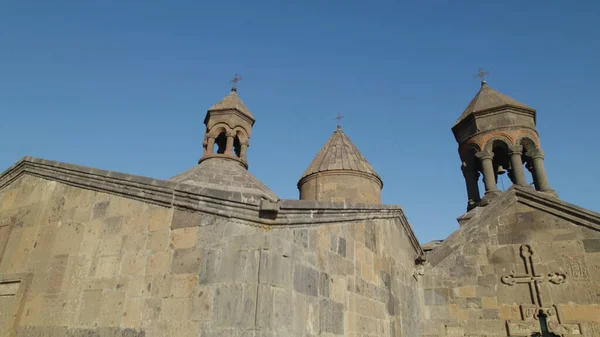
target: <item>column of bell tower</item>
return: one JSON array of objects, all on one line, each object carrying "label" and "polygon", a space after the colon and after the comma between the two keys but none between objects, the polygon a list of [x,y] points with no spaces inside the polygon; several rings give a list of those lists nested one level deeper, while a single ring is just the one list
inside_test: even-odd
[{"label": "column of bell tower", "polygon": [[[506,173],[512,183],[524,187],[532,187],[527,182],[523,166],[530,170],[533,180],[533,184],[536,190],[549,195],[556,196],[549,184],[544,165],[544,154],[540,147],[539,135],[536,129],[536,110],[505,95],[493,89],[483,79],[480,89],[452,128],[453,133],[458,144],[458,151],[462,162],[461,167],[465,180],[468,198],[467,210],[487,204],[502,193],[497,186],[499,175]],[[483,196],[479,193],[478,176],[482,177],[484,189]]]}]

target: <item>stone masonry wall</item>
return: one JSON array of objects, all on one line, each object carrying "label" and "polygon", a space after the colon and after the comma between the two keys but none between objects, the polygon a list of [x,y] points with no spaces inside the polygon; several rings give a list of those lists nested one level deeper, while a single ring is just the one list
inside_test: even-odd
[{"label": "stone masonry wall", "polygon": [[300,191],[300,200],[312,200],[341,202],[364,203],[377,204],[381,204],[381,186],[373,179],[359,175],[347,174],[338,174],[327,172],[315,174],[301,184]]},{"label": "stone masonry wall", "polygon": [[0,192],[0,336],[200,336],[204,337],[217,336],[418,336],[420,327],[418,323],[419,292],[414,273],[415,253],[399,219],[392,219],[331,224],[315,227],[267,228],[206,214],[162,207],[103,193],[86,190],[24,175]]},{"label": "stone masonry wall", "polygon": [[[480,218],[477,224],[471,223],[463,227],[432,252],[433,267],[428,269],[423,277],[423,296],[426,307],[422,317],[423,337],[432,336],[507,336],[510,330],[510,336],[531,336],[530,328],[540,329],[539,320],[531,318],[533,302],[541,300],[541,307],[554,308],[547,320],[548,327],[555,328],[556,335],[596,337],[600,335],[600,231],[573,224],[552,214],[515,202],[498,216]],[[539,284],[539,298],[536,290],[529,287],[529,280],[518,279],[519,275],[527,274],[524,257],[530,256],[532,263],[528,263],[530,272],[533,265],[537,279],[544,281]]]}]

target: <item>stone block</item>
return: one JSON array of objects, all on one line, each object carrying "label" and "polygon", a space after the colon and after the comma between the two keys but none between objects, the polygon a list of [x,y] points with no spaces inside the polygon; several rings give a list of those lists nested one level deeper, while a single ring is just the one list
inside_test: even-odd
[{"label": "stone block", "polygon": [[500,313],[498,309],[483,309],[482,312],[482,318],[486,320],[495,320],[500,319]]},{"label": "stone block", "polygon": [[[320,326],[321,332],[330,333],[338,335],[344,334],[344,305],[340,303],[336,303],[328,299],[320,299]],[[366,331],[376,331],[375,329]]]},{"label": "stone block", "polygon": [[116,276],[118,273],[120,261],[120,256],[102,256],[104,257],[99,257],[95,268],[95,276],[102,278],[108,278]]},{"label": "stone block", "polygon": [[148,237],[146,247],[151,250],[156,251],[162,251],[166,250],[169,244],[169,238],[170,238],[168,230],[159,230],[148,233]]},{"label": "stone block", "polygon": [[586,253],[591,253],[600,252],[600,239],[584,239],[583,242],[584,248]]},{"label": "stone block", "polygon": [[121,276],[141,276],[145,274],[146,261],[147,257],[146,254],[141,253],[133,251],[134,252],[128,252],[123,255],[122,259],[121,272]]},{"label": "stone block", "polygon": [[58,226],[58,231],[56,236],[56,240],[54,244],[53,255],[75,255],[78,253],[80,245],[84,235],[84,228],[81,224],[69,222],[60,222]]},{"label": "stone block", "polygon": [[174,249],[183,249],[195,247],[198,242],[198,227],[189,227],[176,229],[171,230],[170,236],[170,247]]},{"label": "stone block", "polygon": [[78,317],[79,317],[78,322],[81,326],[95,326],[100,313],[100,308],[103,296],[102,291],[100,290],[96,290],[92,291],[84,291],[82,296],[81,307]]},{"label": "stone block", "polygon": [[306,229],[298,229],[293,231],[294,241],[294,243],[304,248],[308,248],[309,243],[308,230]]},{"label": "stone block", "polygon": [[[177,274],[198,274],[200,271],[200,267],[202,262],[203,256],[203,250],[198,248],[191,248],[187,249],[178,249],[174,251],[173,260],[171,268],[171,272]],[[202,278],[202,274],[200,277]]]},{"label": "stone block", "polygon": [[48,277],[46,293],[56,293],[60,292],[63,282],[65,271],[67,267],[68,260],[68,256],[64,255],[60,256],[57,256],[52,259],[50,263],[50,267]]},{"label": "stone block", "polygon": [[125,309],[123,313],[123,326],[129,328],[135,328],[139,329],[142,325],[142,315],[143,311],[144,299],[140,298],[128,298],[126,302]]},{"label": "stone block", "polygon": [[328,297],[330,296],[330,292],[329,288],[330,284],[330,278],[328,274],[324,272],[320,272],[322,273],[319,273],[319,288],[318,295],[322,297]]},{"label": "stone block", "polygon": [[102,201],[95,204],[94,203],[92,214],[92,220],[97,219],[103,219],[106,217],[108,209],[110,202],[108,201]]},{"label": "stone block", "polygon": [[149,206],[147,210],[148,216],[148,230],[150,231],[163,230],[168,230],[171,226],[171,221],[173,214],[173,209],[169,209],[161,207],[155,206]]},{"label": "stone block", "polygon": [[196,288],[192,297],[190,315],[190,319],[194,321],[210,321],[212,317],[213,297],[212,288],[210,287],[201,286]]},{"label": "stone block", "polygon": [[[146,275],[160,275],[167,274],[171,267],[171,263],[173,259],[173,251],[161,251],[159,252],[153,253],[149,256],[146,269]],[[192,263],[185,260],[184,253],[180,253],[180,256],[178,262],[182,265],[173,270],[180,270],[185,271],[186,267],[183,263]]]},{"label": "stone block", "polygon": [[344,257],[346,257],[346,241],[344,238],[340,237],[339,239],[338,248],[337,250],[338,254]]},{"label": "stone block", "polygon": [[159,321],[176,322],[184,321],[188,319],[190,298],[186,297],[187,298],[166,298],[162,299],[161,304],[161,311],[159,317]]},{"label": "stone block", "polygon": [[120,326],[124,304],[125,297],[124,296],[124,292],[118,291],[104,291],[102,295],[102,299],[100,308],[100,312],[98,318],[97,317],[98,326],[102,326],[106,327],[111,326]]},{"label": "stone block", "polygon": [[178,298],[179,297],[184,297],[191,298],[193,294],[195,288],[198,283],[198,275],[178,275],[171,278],[171,290],[170,297]]},{"label": "stone block", "polygon": [[101,256],[120,255],[121,249],[123,242],[123,238],[120,236],[113,236],[111,237],[107,237],[103,239],[100,244],[98,251],[98,255]]},{"label": "stone block", "polygon": [[200,284],[206,284],[230,282],[244,282],[257,283],[259,255],[259,250],[240,250],[235,246],[229,246],[221,249],[204,249],[203,261],[200,270]]},{"label": "stone block", "polygon": [[341,303],[345,303],[346,297],[346,290],[347,288],[346,279],[342,277],[335,276],[331,278],[330,295],[330,297],[333,301]]},{"label": "stone block", "polygon": [[314,269],[308,266],[297,263],[294,267],[294,289],[299,292],[312,296],[318,296],[319,273]]},{"label": "stone block", "polygon": [[474,286],[466,286],[464,287],[460,287],[455,289],[456,295],[460,297],[475,297],[476,295],[476,287]]},{"label": "stone block", "polygon": [[376,225],[372,222],[367,222],[364,227],[364,243],[367,248],[374,252],[378,251],[377,250],[377,230]]},{"label": "stone block", "polygon": [[481,299],[482,301],[482,305],[484,309],[493,309],[498,308],[498,302],[496,297],[482,297]]},{"label": "stone block", "polygon": [[269,284],[284,288],[289,286],[291,284],[292,270],[292,259],[284,256],[275,251],[267,250],[260,250],[261,257],[259,272],[259,282],[265,284]]},{"label": "stone block", "polygon": [[561,319],[565,321],[571,321],[580,322],[584,321],[600,323],[600,305],[595,304],[593,305],[560,305],[559,307]]},{"label": "stone block", "polygon": [[147,238],[146,233],[142,232],[143,233],[139,233],[131,234],[123,236],[122,252],[130,251],[137,252],[143,251],[145,249]]},{"label": "stone block", "polygon": [[253,329],[255,321],[254,315],[247,313],[254,313],[256,310],[257,289],[256,285],[239,284],[229,285],[218,286],[214,292],[213,327],[218,328]]},{"label": "stone block", "polygon": [[128,291],[128,296],[133,298],[138,297],[147,297],[150,295],[152,284],[152,276],[145,276],[143,277],[139,277],[131,278],[130,281]]},{"label": "stone block", "polygon": [[272,289],[273,293],[272,298],[272,323],[271,327],[275,334],[281,336],[290,336],[293,332],[293,322],[294,318],[293,307],[290,303],[291,294],[292,290],[273,287]]},{"label": "stone block", "polygon": [[122,225],[122,234],[135,234],[142,233],[146,231],[148,227],[148,215],[145,213],[137,213],[130,216],[124,217]]},{"label": "stone block", "polygon": [[192,212],[175,209],[172,216],[171,229],[175,229],[192,227],[203,226],[203,219],[202,215],[196,212]]},{"label": "stone block", "polygon": [[432,289],[424,289],[424,297],[425,305],[432,306],[439,306],[446,305],[449,297],[449,290],[446,288],[436,288]]},{"label": "stone block", "polygon": [[121,232],[121,228],[123,220],[123,216],[113,216],[103,220],[103,235],[106,236],[110,236],[119,234]]}]

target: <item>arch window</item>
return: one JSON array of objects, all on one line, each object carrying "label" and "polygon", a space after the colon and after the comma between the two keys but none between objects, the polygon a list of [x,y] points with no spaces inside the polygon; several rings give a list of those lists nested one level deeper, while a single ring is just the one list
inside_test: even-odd
[{"label": "arch window", "polygon": [[226,132],[222,131],[215,139],[215,144],[213,149],[213,153],[222,154],[224,154],[226,150],[227,140]]}]

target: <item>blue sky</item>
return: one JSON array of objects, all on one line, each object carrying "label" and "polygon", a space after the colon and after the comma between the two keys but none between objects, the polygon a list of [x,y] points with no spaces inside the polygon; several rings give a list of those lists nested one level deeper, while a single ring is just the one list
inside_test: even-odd
[{"label": "blue sky", "polygon": [[597,140],[600,44],[600,1],[296,1],[0,1],[0,171],[27,155],[134,174],[166,179],[194,165],[200,156],[206,109],[228,93],[233,73],[243,75],[238,92],[257,119],[248,153],[250,170],[282,198],[298,198],[297,180],[336,127],[336,113],[343,113],[342,128],[384,179],[383,202],[402,205],[421,243],[445,237],[458,227],[455,218],[465,212],[466,194],[455,143],[450,128],[479,88],[479,80],[472,77],[480,66],[491,73],[487,82],[494,88],[538,110],[538,123],[550,184],[564,200],[599,212],[600,181],[596,174],[600,163]]}]

